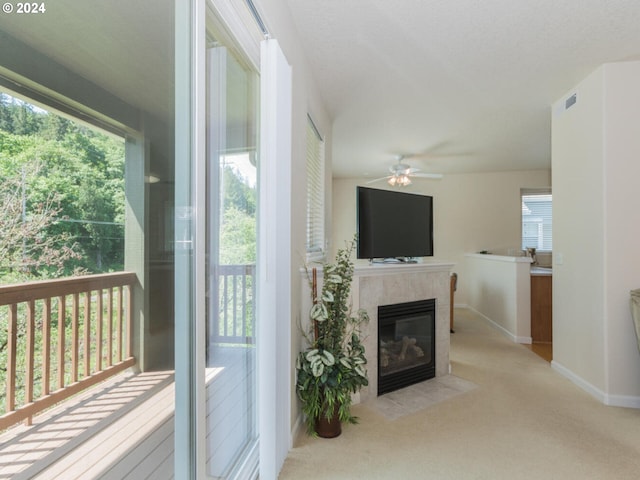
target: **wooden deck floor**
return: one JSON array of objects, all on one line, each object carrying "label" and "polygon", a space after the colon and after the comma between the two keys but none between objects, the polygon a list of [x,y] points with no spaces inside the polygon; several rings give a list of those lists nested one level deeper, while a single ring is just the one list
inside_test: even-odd
[{"label": "wooden deck floor", "polygon": [[16,427],[0,435],[0,479],[129,479],[173,479],[173,432],[174,392],[173,371],[134,374],[121,374],[81,394],[34,419],[33,425]]},{"label": "wooden deck floor", "polygon": [[[173,371],[139,373],[124,373],[90,389],[35,418],[32,426],[17,426],[0,435],[0,479],[84,480],[93,479],[111,480],[172,479],[174,475],[174,413],[175,391]],[[205,383],[207,390],[206,420],[207,436],[207,471],[212,474],[221,475],[233,465],[241,451],[249,447],[248,440],[255,440],[255,416],[253,408],[255,392],[252,376],[255,363],[255,348],[222,347],[216,348],[205,371]]]}]

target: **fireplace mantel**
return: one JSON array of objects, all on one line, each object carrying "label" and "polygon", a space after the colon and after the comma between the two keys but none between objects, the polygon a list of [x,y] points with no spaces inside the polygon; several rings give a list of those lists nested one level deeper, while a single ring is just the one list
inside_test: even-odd
[{"label": "fireplace mantel", "polygon": [[354,276],[390,275],[398,274],[419,273],[442,272],[450,272],[454,265],[453,263],[432,262],[410,263],[392,263],[388,264],[380,263],[372,263],[361,261],[355,263]]},{"label": "fireplace mantel", "polygon": [[[377,353],[378,343],[377,334],[378,306],[429,299],[436,299],[436,377],[449,374],[450,316],[450,272],[455,264],[446,262],[428,262],[412,264],[370,264],[357,262],[355,268],[351,293],[353,310],[364,308],[370,316],[370,323],[363,328],[363,341],[366,353],[369,385],[360,391],[360,399],[363,403],[377,396]],[[306,276],[303,272],[303,284],[302,319],[307,318],[310,307],[310,291]],[[320,282],[322,273],[320,268],[318,274]]]}]

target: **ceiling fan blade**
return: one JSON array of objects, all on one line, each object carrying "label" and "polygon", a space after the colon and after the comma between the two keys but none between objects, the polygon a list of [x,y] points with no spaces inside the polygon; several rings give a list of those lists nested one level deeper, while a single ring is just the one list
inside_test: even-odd
[{"label": "ceiling fan blade", "polygon": [[443,174],[433,173],[418,173],[410,175],[413,177],[423,178],[438,179],[442,179],[444,175]]},{"label": "ceiling fan blade", "polygon": [[378,182],[384,180],[386,180],[392,177],[394,175],[390,175],[390,176],[381,177],[376,179],[371,180],[367,182],[365,182],[366,185]]}]

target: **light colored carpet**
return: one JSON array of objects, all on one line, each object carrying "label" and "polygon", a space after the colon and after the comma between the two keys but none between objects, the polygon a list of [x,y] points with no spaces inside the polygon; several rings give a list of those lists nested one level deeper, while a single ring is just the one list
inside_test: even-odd
[{"label": "light colored carpet", "polygon": [[640,479],[640,410],[604,406],[553,370],[548,363],[524,347],[508,340],[479,317],[464,309],[455,309],[456,333],[452,335],[451,363],[452,375],[478,386],[391,420],[374,404],[354,405],[353,413],[361,419],[359,425],[344,425],[342,435],[334,439],[319,439],[301,435],[286,460],[280,476],[280,480],[301,479],[509,479]]}]

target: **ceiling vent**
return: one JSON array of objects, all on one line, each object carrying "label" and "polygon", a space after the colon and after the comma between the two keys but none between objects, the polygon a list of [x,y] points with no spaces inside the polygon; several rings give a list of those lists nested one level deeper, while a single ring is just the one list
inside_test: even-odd
[{"label": "ceiling vent", "polygon": [[569,97],[565,102],[565,110],[567,110],[577,102],[577,94],[575,93]]}]

